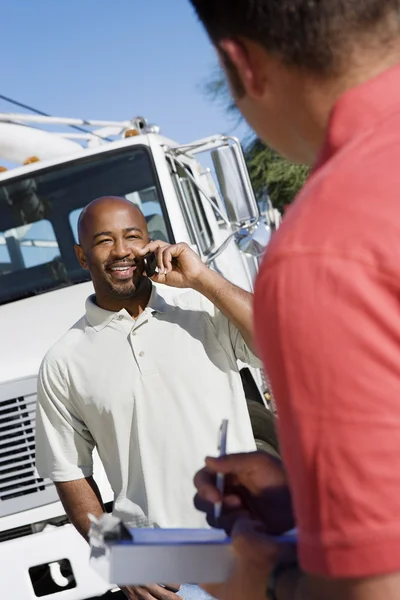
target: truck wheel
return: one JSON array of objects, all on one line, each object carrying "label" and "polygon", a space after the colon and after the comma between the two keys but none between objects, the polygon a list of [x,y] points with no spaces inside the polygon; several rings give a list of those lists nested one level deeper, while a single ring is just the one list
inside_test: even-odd
[{"label": "truck wheel", "polygon": [[267,452],[279,458],[279,445],[276,430],[274,415],[266,408],[261,404],[253,400],[247,400],[247,404],[257,449]]}]

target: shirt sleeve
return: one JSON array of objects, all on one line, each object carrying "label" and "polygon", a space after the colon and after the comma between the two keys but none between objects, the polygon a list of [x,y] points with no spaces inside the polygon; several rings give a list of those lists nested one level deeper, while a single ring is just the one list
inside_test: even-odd
[{"label": "shirt sleeve", "polygon": [[93,438],[83,422],[73,409],[69,397],[68,384],[66,376],[61,370],[57,362],[47,356],[42,363],[38,378],[38,396],[36,418],[36,466],[40,476],[56,482],[71,481],[91,476],[93,472],[93,465],[92,454],[95,444]]},{"label": "shirt sleeve", "polygon": [[204,311],[207,312],[216,331],[219,340],[226,349],[227,345],[231,348],[236,359],[254,368],[262,368],[262,361],[251,351],[237,327],[229,321],[229,320],[213,303],[203,296],[199,294],[201,301],[201,306]]},{"label": "shirt sleeve", "polygon": [[256,287],[255,311],[257,338],[263,360],[270,379],[278,410],[279,433],[292,491],[299,534],[299,550],[302,567],[312,574],[330,577],[367,577],[400,571],[400,282],[393,274],[369,265],[338,257],[299,254],[278,259],[263,269]]},{"label": "shirt sleeve", "polygon": [[217,311],[216,319],[217,327],[223,332],[227,331],[227,335],[233,348],[236,359],[255,368],[262,368],[262,362],[249,348],[240,332],[220,311]]}]

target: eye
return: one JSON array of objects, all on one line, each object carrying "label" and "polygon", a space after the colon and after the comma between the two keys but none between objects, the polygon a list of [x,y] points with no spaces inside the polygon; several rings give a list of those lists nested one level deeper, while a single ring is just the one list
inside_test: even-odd
[{"label": "eye", "polygon": [[141,239],[141,236],[137,234],[136,235],[134,234],[129,234],[131,235],[127,236],[127,239]]},{"label": "eye", "polygon": [[96,245],[100,245],[111,241],[110,239],[106,238],[99,240],[96,244]]}]

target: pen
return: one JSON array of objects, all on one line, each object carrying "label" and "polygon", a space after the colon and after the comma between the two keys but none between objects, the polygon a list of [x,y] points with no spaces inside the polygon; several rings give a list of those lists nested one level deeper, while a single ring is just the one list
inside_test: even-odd
[{"label": "pen", "polygon": [[[222,457],[226,455],[227,442],[227,438],[228,420],[224,419],[222,422],[219,433],[218,445],[219,457]],[[224,490],[224,474],[220,473],[217,473],[216,480],[216,486],[222,497]],[[222,507],[222,501],[221,501],[214,504],[214,521],[217,526],[219,519],[221,515]]]}]

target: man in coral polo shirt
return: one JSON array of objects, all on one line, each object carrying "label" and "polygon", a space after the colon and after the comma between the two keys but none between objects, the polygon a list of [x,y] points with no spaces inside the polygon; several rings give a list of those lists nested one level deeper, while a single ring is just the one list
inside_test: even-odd
[{"label": "man in coral polo shirt", "polygon": [[[191,0],[218,50],[238,106],[260,137],[290,159],[315,165],[311,176],[268,249],[257,284],[255,306],[257,339],[278,407],[281,443],[298,532],[298,567],[258,529],[242,523],[234,538],[238,559],[237,570],[225,587],[212,590],[219,597],[263,599],[267,589],[270,599],[398,600],[400,594],[400,0]],[[220,471],[230,475],[224,508],[246,508],[272,529],[268,493],[285,489],[286,475],[281,467],[256,454],[208,462],[207,469],[196,476],[200,498],[213,502],[219,499],[210,474]],[[264,506],[248,502],[236,484],[245,486],[253,501],[265,494]]]}]

